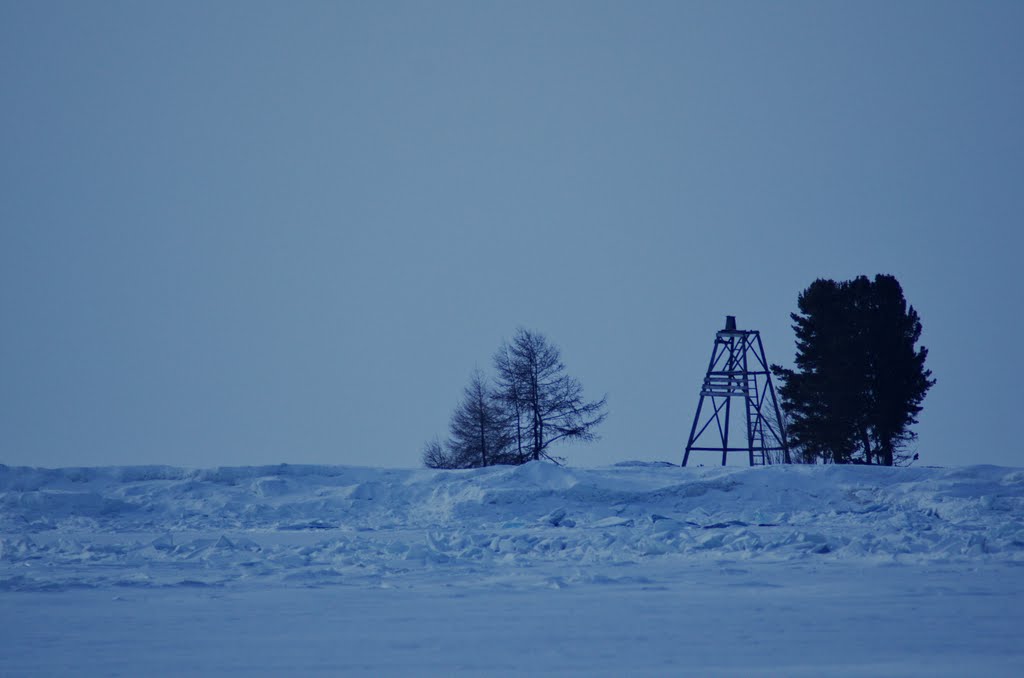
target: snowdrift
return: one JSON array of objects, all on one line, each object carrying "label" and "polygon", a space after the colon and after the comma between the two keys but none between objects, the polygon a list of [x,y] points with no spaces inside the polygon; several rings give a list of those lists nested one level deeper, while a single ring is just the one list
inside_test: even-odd
[{"label": "snowdrift", "polygon": [[538,462],[521,466],[462,471],[401,470],[292,465],[206,469],[127,467],[48,469],[0,467],[0,590],[40,590],[111,586],[163,587],[268,584],[390,586],[450,578],[464,585],[502,581],[558,587],[597,578],[630,577],[628,564],[653,564],[674,570],[691,562],[840,560],[891,563],[965,563],[973,561],[1024,563],[1024,470],[984,466],[947,469],[850,467],[683,468],[635,462],[603,469],[574,469]]}]

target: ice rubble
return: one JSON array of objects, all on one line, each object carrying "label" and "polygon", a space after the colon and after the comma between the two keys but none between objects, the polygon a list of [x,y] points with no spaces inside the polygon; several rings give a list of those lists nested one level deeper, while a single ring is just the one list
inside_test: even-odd
[{"label": "ice rubble", "polygon": [[266,584],[387,586],[453,578],[462,582],[518,577],[557,586],[575,578],[609,576],[605,566],[660,565],[670,569],[688,561],[784,561],[812,559],[906,563],[1024,562],[1024,470],[984,466],[945,469],[848,467],[689,468],[635,463],[600,469],[574,469],[537,462],[525,465],[464,471],[399,470],[327,466],[238,467],[194,470],[169,467],[118,467],[62,469],[0,468],[0,590],[39,590],[107,586],[149,587]]}]

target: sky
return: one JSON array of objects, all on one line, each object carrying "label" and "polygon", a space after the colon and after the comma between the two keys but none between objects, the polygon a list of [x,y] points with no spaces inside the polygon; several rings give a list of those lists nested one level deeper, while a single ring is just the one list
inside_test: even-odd
[{"label": "sky", "polygon": [[162,464],[197,466],[309,463],[414,467],[426,440],[446,433],[448,418],[474,368],[489,369],[493,352],[521,326],[546,334],[591,398],[608,394],[609,416],[596,443],[559,449],[571,465],[602,465],[630,459],[680,461],[716,330],[733,314],[741,328],[761,330],[769,360],[791,366],[795,350],[790,318],[800,292],[816,279],[893,273],[919,314],[936,384],[925,401],[914,449],[925,465],[1024,464],[1019,432],[1024,363],[1020,259],[1024,238],[1024,4],[1017,2],[410,2],[0,2],[0,464],[47,466]]}]

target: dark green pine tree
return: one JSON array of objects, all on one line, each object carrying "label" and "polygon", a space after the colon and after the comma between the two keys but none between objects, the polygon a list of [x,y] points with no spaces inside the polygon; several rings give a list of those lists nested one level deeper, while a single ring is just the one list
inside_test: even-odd
[{"label": "dark green pine tree", "polygon": [[928,350],[916,347],[922,327],[914,307],[908,308],[898,281],[893,276],[879,275],[872,281],[863,276],[850,281],[817,280],[798,296],[798,314],[792,314],[797,340],[796,370],[772,366],[780,385],[779,391],[788,417],[791,441],[807,462],[860,463],[892,465],[902,460],[902,449],[917,436],[909,427],[916,422],[924,396],[934,383],[924,365]]},{"label": "dark green pine tree", "polygon": [[820,460],[825,462],[846,463],[850,461],[857,445],[855,418],[860,395],[849,385],[858,369],[852,360],[853,352],[849,350],[849,336],[846,330],[849,314],[847,299],[839,283],[831,280],[817,280],[801,293],[798,299],[799,314],[792,314],[797,341],[796,371],[772,366],[779,381],[779,391],[784,409],[789,416],[789,434],[793,444],[800,452],[805,462]]},{"label": "dark green pine tree", "polygon": [[891,465],[903,461],[905,447],[917,438],[910,427],[916,423],[926,394],[935,382],[925,364],[928,352],[925,347],[916,347],[923,329],[916,310],[907,304],[900,285],[894,276],[878,275],[874,280],[866,327],[869,364],[868,401],[869,407],[868,418],[874,450],[880,464]]}]

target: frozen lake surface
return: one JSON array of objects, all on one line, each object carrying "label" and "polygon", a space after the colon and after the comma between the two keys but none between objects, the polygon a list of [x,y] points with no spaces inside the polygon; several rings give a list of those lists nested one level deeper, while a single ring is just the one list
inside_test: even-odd
[{"label": "frozen lake surface", "polygon": [[890,469],[858,467],[687,468],[641,464],[598,469],[569,469],[535,462],[524,466],[453,472],[298,466],[196,470],[165,467],[121,467],[49,470],[0,467],[0,675],[353,675],[882,675],[895,676],[1024,675],[1024,470],[992,467]]}]

